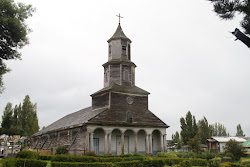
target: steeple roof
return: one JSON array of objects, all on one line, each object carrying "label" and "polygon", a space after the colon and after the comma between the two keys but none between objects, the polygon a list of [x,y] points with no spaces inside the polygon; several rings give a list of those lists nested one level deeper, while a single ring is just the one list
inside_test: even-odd
[{"label": "steeple roof", "polygon": [[124,33],[121,27],[120,23],[119,23],[115,33],[114,34],[108,41],[109,43],[111,40],[118,39],[124,39],[129,41],[132,42]]}]

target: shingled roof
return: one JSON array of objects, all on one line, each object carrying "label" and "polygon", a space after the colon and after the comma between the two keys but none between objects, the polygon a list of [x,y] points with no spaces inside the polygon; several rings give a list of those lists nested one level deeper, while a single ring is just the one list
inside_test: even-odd
[{"label": "shingled roof", "polygon": [[92,94],[91,96],[93,96],[100,93],[108,91],[115,92],[128,93],[133,94],[137,94],[146,95],[150,94],[150,93],[136,86],[131,87],[120,85],[114,84],[109,87],[106,87]]},{"label": "shingled roof", "polygon": [[123,39],[127,40],[131,42],[131,41],[124,33],[121,27],[120,22],[117,28],[115,33],[114,34],[108,41],[109,43],[111,40],[118,39]]},{"label": "shingled roof", "polygon": [[92,118],[104,111],[106,109],[100,109],[92,111],[91,107],[90,107],[83,109],[79,111],[69,114],[53,123],[48,126],[40,131],[34,134],[33,136],[36,136],[44,134],[55,131],[71,128],[78,126],[80,126],[86,123]]}]

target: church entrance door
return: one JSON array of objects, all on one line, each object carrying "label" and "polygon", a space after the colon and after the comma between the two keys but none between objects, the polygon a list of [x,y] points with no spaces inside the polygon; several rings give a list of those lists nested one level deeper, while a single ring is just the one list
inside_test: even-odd
[{"label": "church entrance door", "polygon": [[99,154],[99,138],[93,138],[94,150],[94,151],[98,156]]},{"label": "church entrance door", "polygon": [[[122,153],[122,147],[121,136],[117,136],[116,139],[116,146],[117,150],[116,148],[117,155],[121,155]],[[129,137],[128,136],[124,136],[124,154],[128,154],[129,152]]]}]

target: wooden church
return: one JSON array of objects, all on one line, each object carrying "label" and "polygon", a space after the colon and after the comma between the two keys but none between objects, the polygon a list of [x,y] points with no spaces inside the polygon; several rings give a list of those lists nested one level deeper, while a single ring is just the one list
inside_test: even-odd
[{"label": "wooden church", "polygon": [[166,151],[166,130],[169,126],[162,121],[148,109],[148,98],[149,92],[135,86],[135,69],[136,65],[131,61],[131,41],[124,33],[119,22],[119,24],[114,34],[108,41],[108,61],[103,65],[104,69],[104,88],[92,94],[92,106],[70,114],[60,119],[33,135],[32,140],[33,149],[51,150],[63,145],[68,145],[69,153],[81,154],[90,151],[94,151],[97,155],[110,154],[118,155],[130,153],[137,154],[154,154]]}]

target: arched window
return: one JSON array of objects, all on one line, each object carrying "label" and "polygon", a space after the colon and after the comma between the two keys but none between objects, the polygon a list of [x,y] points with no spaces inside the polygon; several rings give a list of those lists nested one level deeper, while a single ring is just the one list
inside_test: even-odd
[{"label": "arched window", "polygon": [[133,116],[131,112],[127,112],[127,121],[128,123],[132,123],[133,121]]}]

